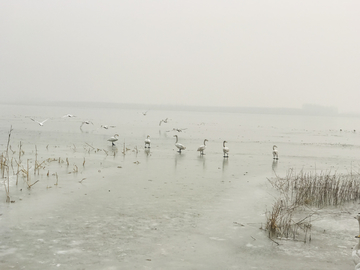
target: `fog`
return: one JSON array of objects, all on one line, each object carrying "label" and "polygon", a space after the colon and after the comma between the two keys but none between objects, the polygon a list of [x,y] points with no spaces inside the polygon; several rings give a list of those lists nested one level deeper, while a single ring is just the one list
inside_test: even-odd
[{"label": "fog", "polygon": [[173,105],[290,108],[300,108],[305,104],[336,107],[341,112],[360,112],[358,101],[360,97],[360,35],[359,1],[255,1],[251,0],[239,1],[105,1],[1,1],[0,16],[0,84],[1,102],[66,101],[105,102]]}]

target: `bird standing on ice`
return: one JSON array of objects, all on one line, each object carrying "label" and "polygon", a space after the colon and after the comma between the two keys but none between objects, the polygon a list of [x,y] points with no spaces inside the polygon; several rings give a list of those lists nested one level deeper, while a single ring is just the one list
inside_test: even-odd
[{"label": "bird standing on ice", "polygon": [[150,148],[150,142],[151,144],[150,137],[148,134],[147,137],[145,140],[145,148]]},{"label": "bird standing on ice", "polygon": [[175,146],[179,149],[178,151],[181,155],[181,151],[186,149],[187,148],[183,145],[179,143],[178,142],[178,136],[176,135],[173,136],[176,138]]},{"label": "bird standing on ice", "polygon": [[114,142],[118,140],[117,136],[118,138],[119,136],[120,135],[116,134],[114,136],[108,139],[108,142],[109,140],[112,144],[112,146],[115,146]]},{"label": "bird standing on ice", "polygon": [[39,126],[43,126],[44,124],[48,119],[45,120],[41,122],[34,120],[36,119],[30,118],[31,120],[39,124]]},{"label": "bird standing on ice", "polygon": [[224,145],[228,142],[226,141],[224,141],[223,144],[223,148],[224,158],[228,158],[228,156],[229,148]]},{"label": "bird standing on ice", "polygon": [[204,155],[203,151],[206,149],[206,142],[209,140],[205,139],[204,142],[204,144],[198,147],[197,151],[201,152],[200,153],[200,155]]},{"label": "bird standing on ice", "polygon": [[278,159],[278,153],[277,146],[275,145],[273,145],[273,153],[272,151],[273,155],[273,159],[279,160]]}]

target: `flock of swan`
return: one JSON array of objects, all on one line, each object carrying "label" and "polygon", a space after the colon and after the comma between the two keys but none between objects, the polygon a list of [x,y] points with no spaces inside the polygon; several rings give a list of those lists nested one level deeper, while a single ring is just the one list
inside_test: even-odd
[{"label": "flock of swan", "polygon": [[[179,143],[179,140],[178,135],[174,135],[175,139],[175,146],[178,150],[177,152],[181,154],[181,151],[186,149],[186,148],[183,144]],[[206,148],[206,143],[209,140],[205,139],[204,140],[203,144],[198,147],[197,150],[200,154],[201,155],[205,155],[204,152]],[[223,150],[224,158],[228,158],[229,149],[230,148],[226,146],[227,141],[223,141],[223,145],[222,150]],[[109,138],[108,141],[112,143],[112,146],[115,146],[114,142],[118,141],[119,134],[115,134],[115,135]],[[150,137],[148,134],[144,142],[145,143],[145,147],[146,149],[151,147],[151,142]],[[277,147],[278,146],[274,145],[272,155],[273,153],[273,159],[278,160],[278,152]]]},{"label": "flock of swan", "polygon": [[[178,151],[181,155],[181,151],[185,150],[186,148],[183,144],[179,143],[179,139],[177,135],[174,135],[176,141],[175,142],[175,146],[178,150]],[[197,149],[197,151],[201,154],[199,155],[204,155],[204,152],[206,148],[206,143],[209,140],[205,139],[202,145],[200,145]],[[227,141],[223,141],[223,147],[222,147],[224,158],[228,158],[229,156],[229,149],[226,145]],[[115,146],[115,142],[118,141],[119,136],[120,135],[116,134],[107,140],[111,142],[112,146]],[[278,153],[277,146],[273,144],[273,152],[272,150],[273,158],[274,160],[278,160]],[[145,140],[145,148],[150,148],[151,142],[149,134]],[[50,119],[46,119],[42,121],[41,122],[34,119],[35,118],[30,118],[30,119],[38,124],[38,125],[43,126],[45,122],[49,120]],[[83,125],[85,125],[94,124],[90,121],[82,121],[80,128],[81,129]],[[71,114],[67,114],[62,116],[62,118],[72,118],[77,116]],[[101,128],[107,129],[116,127],[112,125],[101,125]],[[164,118],[166,119],[162,119],[159,123],[159,127],[162,123],[166,123],[168,122],[168,118]],[[175,129],[174,127],[173,131],[177,131],[180,132],[184,129]],[[146,111],[142,113],[145,117],[148,111]]]},{"label": "flock of swan", "polygon": [[[178,150],[178,151],[181,155],[181,151],[186,149],[186,147],[182,144],[178,142],[179,139],[177,135],[174,135],[176,142],[175,140],[175,145]],[[204,152],[206,148],[206,142],[209,140],[205,139],[202,145],[200,145],[197,149],[197,151],[201,154],[199,155],[204,155]],[[229,149],[226,145],[227,141],[223,141],[223,147],[222,147],[224,158],[228,158],[229,154]],[[108,141],[112,143],[112,146],[115,146],[115,142],[118,141],[119,136],[120,135],[116,134],[115,135],[108,139]],[[276,144],[275,146],[274,144],[272,153],[273,155],[273,159],[278,160],[278,152]],[[145,148],[150,148],[151,142],[149,134],[145,140]],[[49,120],[50,119],[46,119],[40,122],[30,117],[31,120],[35,122],[40,126],[43,126],[45,122]],[[80,128],[81,129],[83,125],[85,125],[94,124],[90,121],[82,121]],[[71,114],[67,114],[62,116],[62,118],[72,118],[77,116]],[[101,125],[101,128],[107,129],[116,127],[112,125]],[[162,119],[159,123],[159,127],[162,123],[166,123],[168,122],[168,118],[164,118],[166,119]],[[180,132],[185,129],[175,129],[174,127],[173,131],[177,131]],[[143,115],[146,116],[147,112],[146,110],[146,112],[142,112]]]},{"label": "flock of swan", "polygon": [[[178,151],[181,155],[181,151],[186,149],[186,147],[182,144],[178,142],[178,135],[174,135],[175,139],[176,139],[175,144],[175,145],[178,149]],[[204,155],[204,151],[206,148],[206,142],[209,140],[205,139],[203,145],[200,145],[197,149],[200,153],[200,155]],[[229,148],[226,146],[225,145],[226,141],[224,141],[223,144],[223,148],[224,158],[227,158],[228,156]],[[115,134],[115,135],[108,139],[108,141],[112,143],[113,147],[115,145],[114,142],[118,140],[118,134]],[[144,142],[145,142],[145,148],[150,148],[151,142],[150,137],[148,134],[147,137]]]}]

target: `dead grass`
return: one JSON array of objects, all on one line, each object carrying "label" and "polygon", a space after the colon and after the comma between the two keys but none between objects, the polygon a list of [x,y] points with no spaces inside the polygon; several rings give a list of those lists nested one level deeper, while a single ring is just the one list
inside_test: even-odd
[{"label": "dead grass", "polygon": [[338,206],[351,201],[360,199],[360,175],[351,173],[349,174],[341,174],[334,172],[307,172],[301,171],[295,174],[294,170],[289,170],[287,174],[284,178],[279,177],[269,180],[271,184],[279,193],[279,198],[277,198],[271,210],[266,212],[266,229],[271,237],[299,240],[300,235],[304,236],[304,242],[311,240],[311,219],[318,209],[328,206]]}]

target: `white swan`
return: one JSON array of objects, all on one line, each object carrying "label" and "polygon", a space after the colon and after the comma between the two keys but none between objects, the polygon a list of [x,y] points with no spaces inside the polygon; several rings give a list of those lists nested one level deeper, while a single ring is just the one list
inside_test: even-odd
[{"label": "white swan", "polygon": [[110,141],[111,142],[113,146],[115,146],[114,142],[118,140],[117,136],[118,138],[119,136],[120,135],[116,134],[114,136],[108,139],[108,141]]},{"label": "white swan", "polygon": [[44,124],[48,119],[45,120],[41,122],[34,120],[36,119],[30,118],[31,120],[39,124],[39,126],[43,126]]},{"label": "white swan", "polygon": [[178,152],[181,153],[181,151],[186,149],[187,148],[183,145],[179,143],[178,142],[178,136],[176,135],[173,136],[177,138],[176,139],[175,146],[179,149]]},{"label": "white swan", "polygon": [[197,151],[201,152],[200,153],[200,155],[204,155],[203,151],[206,149],[206,142],[209,140],[205,139],[204,142],[204,144],[198,147]]},{"label": "white swan", "polygon": [[278,157],[278,153],[277,146],[275,145],[273,145],[273,153],[272,151],[273,155],[273,159],[276,159],[277,161]]},{"label": "white swan", "polygon": [[352,253],[352,258],[355,265],[355,269],[360,269],[360,213],[357,213],[359,214],[355,217],[353,218],[357,219],[357,220],[359,224],[359,234],[356,236],[354,237],[358,239],[358,244],[354,246]]},{"label": "white swan", "polygon": [[223,148],[224,158],[227,158],[228,156],[229,148],[224,145],[228,142],[226,141],[224,141],[223,144]]},{"label": "white swan", "polygon": [[151,142],[150,137],[148,134],[147,137],[145,140],[145,148],[148,148],[146,147],[150,148],[150,144]]}]

